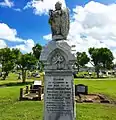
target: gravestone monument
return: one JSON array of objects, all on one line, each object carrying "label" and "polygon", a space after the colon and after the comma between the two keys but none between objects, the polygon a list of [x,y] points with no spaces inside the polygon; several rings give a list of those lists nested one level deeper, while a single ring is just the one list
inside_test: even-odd
[{"label": "gravestone monument", "polygon": [[81,84],[77,84],[79,85],[75,85],[75,95],[83,94],[86,95],[88,94],[88,86]]},{"label": "gravestone monument", "polygon": [[44,120],[75,120],[75,111],[74,98],[75,92],[74,94],[73,76],[73,65],[76,59],[74,55],[71,52],[71,47],[68,45],[67,40],[68,42],[67,37],[69,30],[69,13],[68,8],[64,9],[62,9],[62,4],[59,2],[58,1],[55,5],[55,10],[50,10],[49,15],[50,15],[49,22],[51,26],[52,36],[52,41],[51,41],[44,47],[43,48],[41,54],[40,59],[44,64],[45,77],[44,78]]}]

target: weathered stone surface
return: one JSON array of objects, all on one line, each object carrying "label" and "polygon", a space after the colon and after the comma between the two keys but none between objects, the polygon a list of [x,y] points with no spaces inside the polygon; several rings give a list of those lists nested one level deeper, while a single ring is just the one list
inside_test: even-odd
[{"label": "weathered stone surface", "polygon": [[48,45],[43,48],[40,58],[43,62],[45,66],[45,70],[44,89],[44,120],[73,120],[75,119],[74,104],[74,87],[73,83],[72,66],[73,65],[75,61],[75,57],[74,56],[71,52],[71,48],[70,47],[65,40],[61,40],[63,41],[51,41]]},{"label": "weathered stone surface", "polygon": [[67,36],[69,32],[69,26],[70,22],[69,17],[69,12],[68,8],[62,9],[62,4],[59,2],[58,1],[55,5],[55,10],[50,10],[49,13],[50,18],[49,19],[49,24],[51,25],[52,35],[52,39],[54,40],[58,40],[67,39]]},{"label": "weathered stone surface", "polygon": [[59,2],[58,1],[55,5],[55,10],[51,10],[49,11],[50,19],[49,17],[49,22],[51,26],[52,34],[52,41],[47,44],[42,50],[41,54],[40,59],[44,64],[45,77],[44,78],[44,120],[75,120],[76,117],[75,110],[74,100],[75,92],[73,81],[73,73],[72,75],[73,69],[73,65],[76,59],[74,55],[72,54],[71,49],[71,48],[66,41],[67,41],[67,37],[69,30],[69,26],[70,22],[69,17],[69,12],[68,8],[64,9],[62,9],[62,4]]},{"label": "weathered stone surface", "polygon": [[45,119],[43,120],[65,120],[63,119],[71,120],[75,120],[73,119],[74,117],[74,108],[73,87],[72,89],[73,83],[73,79],[71,75],[71,73],[66,74],[62,72],[58,72],[54,73],[54,71],[51,72],[54,74],[50,75],[49,73],[46,73],[45,80],[46,87],[45,90]]},{"label": "weathered stone surface", "polygon": [[[72,70],[72,65],[75,61],[75,57],[71,52],[71,48],[66,41],[67,40],[63,40],[61,41],[52,41],[48,43],[49,44],[45,46],[42,51],[40,58],[44,63],[45,65],[45,70],[52,70],[54,69],[57,70],[55,69],[60,70]],[[58,66],[60,67],[57,67]]]}]

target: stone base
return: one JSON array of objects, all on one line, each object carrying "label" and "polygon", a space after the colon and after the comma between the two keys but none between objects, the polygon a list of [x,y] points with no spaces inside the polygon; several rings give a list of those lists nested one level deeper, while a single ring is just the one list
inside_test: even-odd
[{"label": "stone base", "polygon": [[51,39],[56,40],[60,40],[67,39],[65,38],[61,35],[55,35],[51,37],[53,38]]},{"label": "stone base", "polygon": [[65,71],[61,72],[56,71],[52,71],[52,74],[51,74],[48,72],[45,73],[45,94],[44,92],[45,96],[44,109],[44,120],[74,120],[74,95],[73,82],[73,78],[72,73],[71,71],[67,73]]}]

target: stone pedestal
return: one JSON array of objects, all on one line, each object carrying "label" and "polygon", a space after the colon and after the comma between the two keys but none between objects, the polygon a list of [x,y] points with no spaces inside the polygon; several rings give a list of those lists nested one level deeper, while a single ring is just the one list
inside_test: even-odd
[{"label": "stone pedestal", "polygon": [[75,57],[74,56],[71,52],[71,48],[70,47],[65,40],[61,40],[63,41],[53,41],[49,42],[49,44],[43,48],[40,58],[41,60],[44,64],[45,75],[44,84],[44,120],[75,120],[74,103],[74,89],[73,82],[72,65],[73,65],[75,61]]}]

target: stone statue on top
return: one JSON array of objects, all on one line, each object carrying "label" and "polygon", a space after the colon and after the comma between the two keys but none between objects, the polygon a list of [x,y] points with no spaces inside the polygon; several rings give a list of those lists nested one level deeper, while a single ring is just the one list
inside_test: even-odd
[{"label": "stone statue on top", "polygon": [[49,10],[49,17],[50,15],[49,22],[50,26],[51,24],[52,38],[54,40],[66,40],[67,38],[67,36],[69,32],[69,27],[70,23],[69,16],[69,12],[68,8],[62,9],[62,3],[58,2],[55,4],[55,10]]}]

